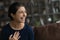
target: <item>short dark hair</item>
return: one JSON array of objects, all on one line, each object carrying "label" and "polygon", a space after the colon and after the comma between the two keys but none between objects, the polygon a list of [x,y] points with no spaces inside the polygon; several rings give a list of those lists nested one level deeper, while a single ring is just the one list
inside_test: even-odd
[{"label": "short dark hair", "polygon": [[22,6],[26,7],[27,6],[23,3],[15,2],[12,4],[11,4],[8,10],[8,18],[9,16],[11,20],[13,20],[13,16],[12,18],[11,13],[13,14],[17,14],[16,13],[18,9],[18,7]]}]

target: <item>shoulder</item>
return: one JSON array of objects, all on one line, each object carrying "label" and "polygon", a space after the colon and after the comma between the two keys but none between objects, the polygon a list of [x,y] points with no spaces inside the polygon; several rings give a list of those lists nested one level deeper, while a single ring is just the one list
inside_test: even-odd
[{"label": "shoulder", "polygon": [[5,24],[7,25],[3,26],[3,29],[8,28],[9,24]]},{"label": "shoulder", "polygon": [[5,24],[7,25],[3,26],[2,31],[5,31],[9,28],[9,24]]},{"label": "shoulder", "polygon": [[26,26],[26,30],[29,32],[33,32],[33,30],[31,26],[27,25]]}]

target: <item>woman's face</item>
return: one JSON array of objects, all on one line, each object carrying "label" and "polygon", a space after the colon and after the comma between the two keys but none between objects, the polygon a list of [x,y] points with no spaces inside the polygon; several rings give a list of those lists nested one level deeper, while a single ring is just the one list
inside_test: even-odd
[{"label": "woman's face", "polygon": [[16,14],[13,15],[14,22],[15,21],[20,23],[24,23],[25,21],[25,19],[27,15],[26,10],[24,6],[20,6],[17,11]]}]

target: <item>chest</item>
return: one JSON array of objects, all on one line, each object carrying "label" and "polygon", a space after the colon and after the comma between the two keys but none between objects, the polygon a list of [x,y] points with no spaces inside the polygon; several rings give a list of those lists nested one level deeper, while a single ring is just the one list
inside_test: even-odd
[{"label": "chest", "polygon": [[[22,30],[24,31],[19,31],[20,34],[18,35],[21,36],[19,40],[28,40],[29,38],[29,34],[27,30]],[[15,31],[11,30],[12,31],[7,31],[6,36],[7,34],[8,39],[11,34],[14,34]]]}]

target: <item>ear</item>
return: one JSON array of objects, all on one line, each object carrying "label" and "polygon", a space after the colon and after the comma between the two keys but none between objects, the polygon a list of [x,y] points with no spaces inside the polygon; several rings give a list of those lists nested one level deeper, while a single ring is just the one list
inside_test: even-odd
[{"label": "ear", "polygon": [[14,17],[14,15],[15,14],[11,13],[11,16]]}]

